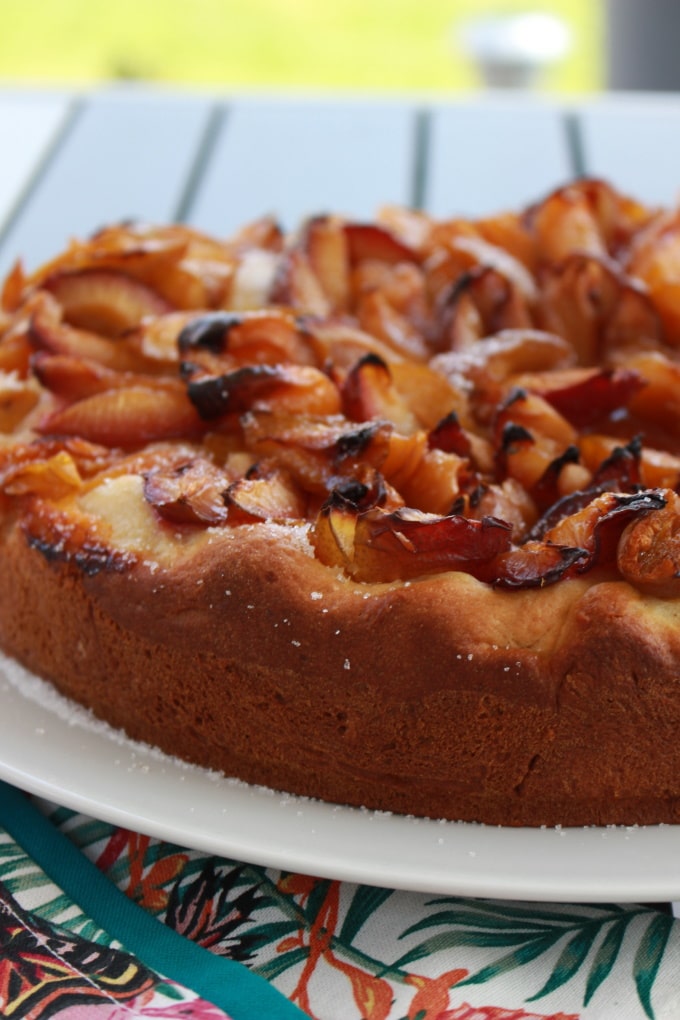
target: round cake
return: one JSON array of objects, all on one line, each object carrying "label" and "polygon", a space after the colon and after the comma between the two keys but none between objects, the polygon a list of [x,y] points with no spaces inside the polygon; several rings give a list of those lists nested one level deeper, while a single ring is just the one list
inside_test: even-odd
[{"label": "round cake", "polygon": [[119,224],[102,230],[29,274],[18,262],[5,281],[0,307],[0,645],[8,654],[130,737],[245,781],[338,803],[424,816],[505,825],[648,824],[680,820],[680,214],[646,207],[601,181],[584,179],[561,188],[528,208],[484,219],[435,219],[421,212],[389,206],[369,224],[331,215],[312,217],[293,235],[266,217],[224,242],[182,225]]}]

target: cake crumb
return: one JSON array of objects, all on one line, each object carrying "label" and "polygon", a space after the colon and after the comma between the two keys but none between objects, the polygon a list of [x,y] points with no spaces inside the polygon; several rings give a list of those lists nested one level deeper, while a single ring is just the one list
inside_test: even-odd
[{"label": "cake crumb", "polygon": [[318,591],[312,591],[310,594],[310,598],[313,600],[319,600],[323,598],[323,593]]}]

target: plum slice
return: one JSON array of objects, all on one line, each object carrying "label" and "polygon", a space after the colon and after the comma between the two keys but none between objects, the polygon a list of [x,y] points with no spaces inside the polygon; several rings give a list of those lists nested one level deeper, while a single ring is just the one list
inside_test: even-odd
[{"label": "plum slice", "polygon": [[360,359],[349,372],[341,388],[343,408],[347,417],[355,421],[364,421],[374,418],[387,419],[403,432],[410,433],[416,430],[418,423],[406,400],[401,397],[394,384],[390,367],[378,355],[370,353]]},{"label": "plum slice", "polygon": [[110,448],[116,447],[135,449],[147,443],[175,437],[199,435],[203,429],[202,421],[180,386],[174,389],[138,385],[125,388],[112,389],[86,397],[52,413],[40,426],[40,433],[48,435],[78,436]]},{"label": "plum slice", "polygon": [[348,246],[350,260],[353,264],[366,259],[370,259],[393,265],[402,262],[418,262],[418,256],[415,250],[386,228],[377,224],[351,222],[344,225],[344,231]]},{"label": "plum slice", "polygon": [[677,597],[680,590],[680,496],[672,490],[663,490],[665,505],[655,513],[634,520],[627,525],[618,544],[617,555],[617,566],[623,577],[636,587],[656,597]]},{"label": "plum slice", "polygon": [[217,375],[205,373],[191,363],[185,362],[181,365],[188,396],[203,420],[212,420],[230,413],[242,413],[250,410],[279,411],[287,413],[334,414],[340,410],[340,395],[338,389],[325,373],[312,366],[291,364],[275,365],[245,365]]},{"label": "plum slice", "polygon": [[511,528],[506,523],[490,518],[474,521],[458,515],[440,516],[402,507],[389,513],[375,507],[360,514],[346,501],[335,496],[323,507],[313,530],[313,542],[317,555],[326,562],[344,567],[358,582],[385,582],[410,579],[428,574],[460,569],[474,575],[490,573],[489,565],[498,554],[509,550]]},{"label": "plum slice", "polygon": [[42,287],[54,296],[62,308],[64,319],[73,326],[91,331],[109,337],[115,337],[138,325],[144,317],[163,314],[171,310],[169,303],[150,287],[124,273],[111,269],[82,269],[74,271],[62,271],[42,282]]},{"label": "plum slice", "polygon": [[157,466],[143,474],[145,499],[165,520],[180,524],[220,525],[226,521],[228,512],[225,500],[225,493],[230,481],[229,476],[204,458],[196,457],[178,465],[168,464]]},{"label": "plum slice", "polygon": [[230,521],[235,522],[241,517],[246,521],[259,520],[267,520],[282,521],[303,519],[306,514],[306,501],[300,489],[294,482],[289,472],[272,465],[257,464],[245,476],[231,483],[224,497],[229,507]]},{"label": "plum slice", "polygon": [[627,407],[632,399],[646,384],[642,376],[637,372],[624,368],[619,369],[591,370],[573,373],[571,378],[566,378],[563,385],[548,386],[543,389],[537,387],[534,391],[546,399],[551,406],[578,429],[588,428],[619,410]]}]

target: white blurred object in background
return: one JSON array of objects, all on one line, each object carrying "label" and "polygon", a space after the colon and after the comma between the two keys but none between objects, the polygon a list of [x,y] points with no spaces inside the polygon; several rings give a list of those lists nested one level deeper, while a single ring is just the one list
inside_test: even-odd
[{"label": "white blurred object in background", "polygon": [[539,85],[542,71],[565,57],[571,45],[570,31],[562,20],[550,14],[537,11],[515,15],[482,17],[468,21],[459,29],[459,39],[466,54],[473,59],[478,68],[484,84],[491,88],[529,88]]}]

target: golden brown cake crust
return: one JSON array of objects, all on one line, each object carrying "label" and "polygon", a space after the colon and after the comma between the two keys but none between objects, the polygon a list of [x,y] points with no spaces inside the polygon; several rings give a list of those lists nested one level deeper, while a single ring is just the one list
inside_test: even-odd
[{"label": "golden brown cake crust", "polygon": [[627,200],[600,182],[579,182],[520,214],[487,221],[435,223],[420,214],[392,210],[378,226],[318,217],[291,243],[268,220],[253,225],[227,245],[183,228],[110,228],[28,277],[17,267],[4,285],[0,324],[0,647],[105,721],[174,755],[244,780],[329,801],[417,815],[507,825],[643,824],[680,821],[680,433],[676,412],[680,382],[680,313],[668,275],[680,221]]},{"label": "golden brown cake crust", "polygon": [[463,575],[447,575],[371,592],[328,576],[327,570],[276,534],[256,527],[235,541],[226,532],[203,544],[181,568],[150,571],[146,565],[88,577],[72,564],[47,561],[16,527],[2,545],[2,585],[1,645],[68,695],[133,736],[183,758],[253,782],[337,802],[420,815],[515,825],[675,822],[680,817],[680,787],[674,738],[680,718],[675,664],[680,656],[679,604],[645,601],[624,582],[568,582],[544,591],[504,594]]}]

